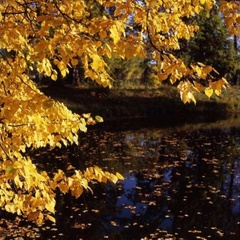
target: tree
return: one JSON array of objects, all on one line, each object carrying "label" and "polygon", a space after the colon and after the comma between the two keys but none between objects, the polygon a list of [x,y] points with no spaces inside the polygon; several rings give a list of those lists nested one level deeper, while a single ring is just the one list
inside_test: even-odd
[{"label": "tree", "polygon": [[[201,62],[207,65],[210,65],[219,72],[222,76],[226,74],[234,78],[236,74],[240,69],[239,61],[240,61],[238,54],[234,47],[234,40],[229,37],[228,30],[225,25],[217,7],[210,10],[201,12],[198,16],[194,17],[192,21],[193,21],[199,26],[199,30],[192,39],[188,41],[184,40],[181,44],[181,47],[179,51],[179,55],[184,61],[188,65],[194,63]],[[232,82],[233,79],[227,79]]]},{"label": "tree", "polygon": [[[98,116],[94,118],[89,114],[78,115],[73,113],[62,104],[45,96],[29,78],[29,71],[36,69],[38,73],[50,77],[54,82],[59,76],[65,77],[71,67],[75,67],[80,61],[83,66],[85,76],[105,87],[111,85],[111,78],[106,70],[107,66],[105,59],[115,56],[128,59],[138,56],[142,58],[149,57],[149,49],[152,48],[151,57],[158,67],[157,74],[160,82],[168,78],[173,83],[180,80],[178,87],[183,102],[196,101],[193,95],[194,91],[204,91],[209,98],[214,92],[219,95],[223,86],[227,85],[227,81],[220,77],[214,80],[211,74],[213,68],[200,63],[187,67],[182,60],[169,53],[175,49],[179,49],[179,39],[190,39],[199,28],[185,20],[191,17],[197,15],[204,9],[210,10],[214,5],[214,0],[179,0],[174,2],[169,0],[149,1],[92,0],[88,1],[82,0],[77,1],[73,0],[0,0],[0,7],[0,111],[0,206],[6,210],[27,216],[29,220],[35,220],[40,223],[47,219],[54,221],[55,193],[57,188],[64,193],[70,191],[74,197],[79,197],[84,189],[90,189],[88,183],[95,179],[101,182],[109,180],[115,182],[123,177],[118,173],[114,174],[102,171],[99,167],[92,167],[83,172],[75,169],[70,176],[61,169],[51,175],[37,167],[27,153],[27,149],[35,149],[48,146],[52,148],[78,143],[78,132],[87,130],[86,126],[103,120]],[[231,34],[237,34],[239,23],[239,1],[223,3],[221,8],[226,17],[226,23]],[[207,83],[203,86],[198,82],[199,78]],[[128,24],[130,18],[134,21],[134,25]],[[229,6],[234,7],[229,11]],[[188,80],[189,75],[193,80]]]},{"label": "tree", "polygon": [[110,59],[106,59],[106,60],[109,70],[108,69],[109,74],[113,80],[112,79],[112,84],[114,87],[131,86],[135,86],[135,87],[141,84],[142,83],[148,83],[144,81],[149,77],[144,75],[147,75],[145,74],[147,67],[148,67],[145,59],[140,58],[137,56],[130,59],[123,59],[120,57],[114,57]]}]

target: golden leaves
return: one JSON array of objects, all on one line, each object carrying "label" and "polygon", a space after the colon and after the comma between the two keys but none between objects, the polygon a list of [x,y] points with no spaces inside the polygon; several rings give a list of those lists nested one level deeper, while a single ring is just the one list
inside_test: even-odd
[{"label": "golden leaves", "polygon": [[230,35],[234,35],[238,36],[240,33],[240,12],[240,8],[239,1],[220,1],[220,11],[222,12],[226,26],[227,26]]},{"label": "golden leaves", "polygon": [[184,104],[187,103],[194,102],[194,104],[196,104],[196,100],[193,94],[194,90],[191,83],[188,81],[184,81],[186,82],[180,82],[178,86],[177,87],[180,93],[181,100],[182,100]]},{"label": "golden leaves", "polygon": [[209,85],[210,85],[210,86],[213,90],[216,95],[219,96],[220,96],[221,92],[223,88],[229,87],[229,84],[225,78],[222,78],[216,81],[211,82],[213,81],[211,81]]},{"label": "golden leaves", "polygon": [[42,223],[44,218],[43,214],[40,210],[36,210],[38,211],[31,212],[27,215],[27,219],[30,221],[35,221],[40,224]]},{"label": "golden leaves", "polygon": [[214,70],[211,66],[205,66],[204,64],[200,63],[197,64],[199,65],[191,65],[192,69],[195,71],[196,71],[198,77],[205,80],[209,74],[210,72]]},{"label": "golden leaves", "polygon": [[38,70],[41,74],[43,71],[47,76],[51,76],[52,72],[52,66],[49,60],[50,59],[44,58],[43,58],[42,62],[38,64]]},{"label": "golden leaves", "polygon": [[60,61],[56,59],[54,59],[54,64],[57,65],[57,66],[60,71],[62,76],[65,77],[68,72],[67,64],[62,61]]},{"label": "golden leaves", "polygon": [[199,83],[195,81],[192,83],[188,81],[182,82],[179,83],[178,87],[177,87],[180,93],[181,100],[185,103],[187,103],[194,102],[196,105],[196,100],[193,94],[195,92],[202,92],[209,98],[211,98],[212,97],[214,93],[218,96],[220,96],[222,89],[228,87],[229,85],[225,78],[221,78],[221,79],[214,81],[209,80],[209,86],[204,87]]},{"label": "golden leaves", "polygon": [[[0,117],[3,124],[0,125],[1,137],[4,144],[3,148],[0,151],[1,155],[4,159],[21,156],[21,152],[25,152],[26,147],[30,147],[37,148],[46,146],[47,144],[51,147],[61,147],[62,144],[66,145],[78,142],[78,131],[87,131],[87,124],[95,124],[96,121],[88,114],[86,114],[82,117],[73,113],[64,106],[63,104],[56,102],[40,93],[31,83],[30,79],[26,85],[20,81],[16,81],[11,83],[9,78],[7,82],[4,81],[0,88],[1,95],[5,93],[4,87],[8,88],[11,92],[12,96],[6,96],[1,99],[4,103],[1,108]],[[13,100],[13,96],[20,99]],[[9,133],[12,136],[9,138]]]},{"label": "golden leaves", "polygon": [[115,183],[119,180],[123,180],[123,176],[119,173],[114,174],[104,171],[98,167],[97,166],[88,168],[83,172],[79,171],[80,170],[75,170],[75,172],[72,176],[68,177],[66,177],[66,175],[63,171],[59,170],[58,171],[54,176],[50,183],[50,185],[54,190],[57,186],[61,192],[65,194],[69,191],[70,191],[73,196],[77,198],[80,197],[83,192],[84,188],[86,190],[90,190],[91,192],[91,189],[88,184],[93,180],[97,180],[97,181],[105,183],[109,180]]},{"label": "golden leaves", "polygon": [[[0,31],[4,43],[3,47],[12,50],[23,50],[27,56],[21,56],[24,61],[27,59],[28,64],[33,65],[37,63],[38,71],[48,76],[53,80],[57,80],[58,76],[56,70],[51,66],[53,62],[59,69],[63,77],[67,75],[69,65],[76,66],[80,60],[84,65],[85,75],[103,86],[109,86],[111,79],[106,70],[105,56],[110,58],[114,55],[130,58],[135,56],[146,57],[146,36],[150,37],[152,42],[157,49],[163,50],[179,49],[179,39],[183,38],[188,39],[193,36],[198,28],[183,20],[183,18],[188,18],[201,11],[205,8],[210,9],[214,4],[214,0],[197,0],[183,4],[180,0],[174,3],[170,1],[161,2],[146,2],[146,6],[136,2],[106,1],[101,1],[101,5],[105,7],[116,6],[113,17],[107,12],[90,18],[89,8],[84,1],[70,1],[64,1],[57,5],[50,3],[45,3],[38,0],[36,4],[40,10],[41,14],[37,17],[31,4],[16,4],[15,10],[20,12],[19,17],[25,20],[20,23],[10,14],[4,15],[4,25]],[[167,75],[174,74],[169,80],[174,83],[179,78],[181,74],[173,73],[169,69],[163,74],[158,74],[161,80],[168,78]],[[129,15],[139,28],[139,31],[132,28]],[[24,12],[28,12],[30,17],[33,21],[25,19]],[[3,7],[0,12],[5,13],[11,10]],[[228,17],[227,7],[222,6],[223,9]],[[232,9],[237,7],[233,4],[231,4]],[[153,60],[158,60],[157,55]],[[126,33],[126,27],[130,30]],[[234,18],[237,22],[238,17]],[[29,7],[24,9],[25,5]],[[8,29],[7,34],[5,29]]]},{"label": "golden leaves", "polygon": [[27,216],[29,220],[34,220],[39,224],[44,221],[44,216],[42,212],[45,209],[51,213],[55,213],[55,195],[54,193],[47,183],[49,182],[49,177],[45,172],[39,173],[29,158],[25,158],[21,157],[23,158],[13,161],[3,161],[0,167],[1,172],[0,179],[1,184],[0,191],[0,206],[11,212],[16,212],[19,214],[23,214]]}]

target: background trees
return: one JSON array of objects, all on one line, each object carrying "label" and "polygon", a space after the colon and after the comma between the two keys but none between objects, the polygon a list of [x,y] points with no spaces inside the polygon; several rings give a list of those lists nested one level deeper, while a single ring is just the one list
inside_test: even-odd
[{"label": "background trees", "polygon": [[228,31],[223,21],[223,17],[222,17],[218,7],[214,7],[211,11],[204,11],[193,19],[199,27],[199,30],[194,37],[189,40],[190,41],[183,40],[181,44],[181,48],[179,51],[179,55],[184,61],[188,65],[192,63],[202,62],[204,64],[213,66],[223,77],[225,74],[230,82],[235,83],[239,73],[240,67],[240,61],[238,53],[238,49],[235,45],[234,41],[234,37],[229,36]]},{"label": "background trees", "polygon": [[[73,171],[70,175],[60,170],[50,174],[43,170],[38,169],[29,156],[28,150],[40,148],[48,146],[52,148],[64,146],[78,142],[78,132],[87,130],[86,126],[103,120],[99,117],[93,117],[89,114],[78,115],[71,112],[61,103],[54,101],[42,94],[29,76],[31,71],[39,73],[55,81],[59,78],[66,76],[71,68],[81,63],[84,71],[84,78],[88,78],[105,87],[111,85],[111,76],[107,70],[108,66],[107,60],[115,57],[128,60],[133,59],[147,58],[154,62],[156,74],[159,81],[168,80],[172,83],[179,82],[178,87],[183,102],[195,102],[194,91],[201,91],[210,97],[214,92],[219,95],[223,86],[228,84],[226,80],[215,74],[213,68],[201,63],[186,65],[183,60],[174,55],[174,51],[180,48],[180,39],[190,40],[199,28],[196,24],[189,21],[204,10],[209,11],[215,4],[213,0],[178,0],[173,2],[169,0],[149,1],[99,1],[50,0],[46,1],[32,0],[0,0],[0,135],[0,206],[8,211],[26,215],[31,220],[37,220],[40,224],[45,218],[55,221],[49,213],[54,213],[56,187],[63,193],[70,191],[74,197],[79,197],[84,189],[89,189],[88,182],[94,179],[105,183],[108,179],[114,182],[123,177],[119,174],[112,174],[95,167],[89,168],[84,172],[67,167]],[[237,36],[239,32],[239,1],[221,1],[221,11],[230,34]]]}]

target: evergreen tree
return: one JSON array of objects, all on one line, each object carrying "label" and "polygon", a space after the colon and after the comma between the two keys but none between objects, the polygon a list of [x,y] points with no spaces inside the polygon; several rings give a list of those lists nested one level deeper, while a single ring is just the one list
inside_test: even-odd
[{"label": "evergreen tree", "polygon": [[194,17],[193,21],[199,26],[199,30],[195,36],[189,41],[181,41],[181,49],[179,52],[179,56],[184,59],[184,60],[187,65],[191,63],[201,62],[207,65],[211,65],[222,75],[227,76],[229,81],[236,84],[237,73],[238,74],[240,70],[240,58],[234,45],[234,39],[229,36],[226,28],[222,19],[221,15],[218,10],[218,8],[215,8],[210,11],[204,11],[198,16]]}]

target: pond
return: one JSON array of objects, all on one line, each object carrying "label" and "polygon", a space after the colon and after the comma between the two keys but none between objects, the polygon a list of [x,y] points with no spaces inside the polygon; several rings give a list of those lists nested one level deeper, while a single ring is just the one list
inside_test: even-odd
[{"label": "pond", "polygon": [[[90,129],[87,134],[81,136],[81,142],[77,148],[69,150],[67,158],[72,159],[72,164],[79,169],[94,165],[100,166],[105,170],[122,173],[126,179],[115,185],[92,184],[94,195],[89,192],[84,193],[79,199],[75,199],[68,195],[59,194],[57,208],[57,224],[46,224],[40,228],[25,223],[21,225],[29,235],[34,235],[36,239],[77,239],[90,240],[103,239],[120,240],[175,239],[216,239],[239,240],[240,238],[240,128],[221,126],[221,124],[209,124],[163,127],[159,124],[147,124],[140,126],[135,122],[125,128],[121,128],[121,123],[115,124],[114,128]],[[20,232],[15,226],[15,237],[22,238]],[[55,154],[57,161],[62,162],[61,153]]]}]

